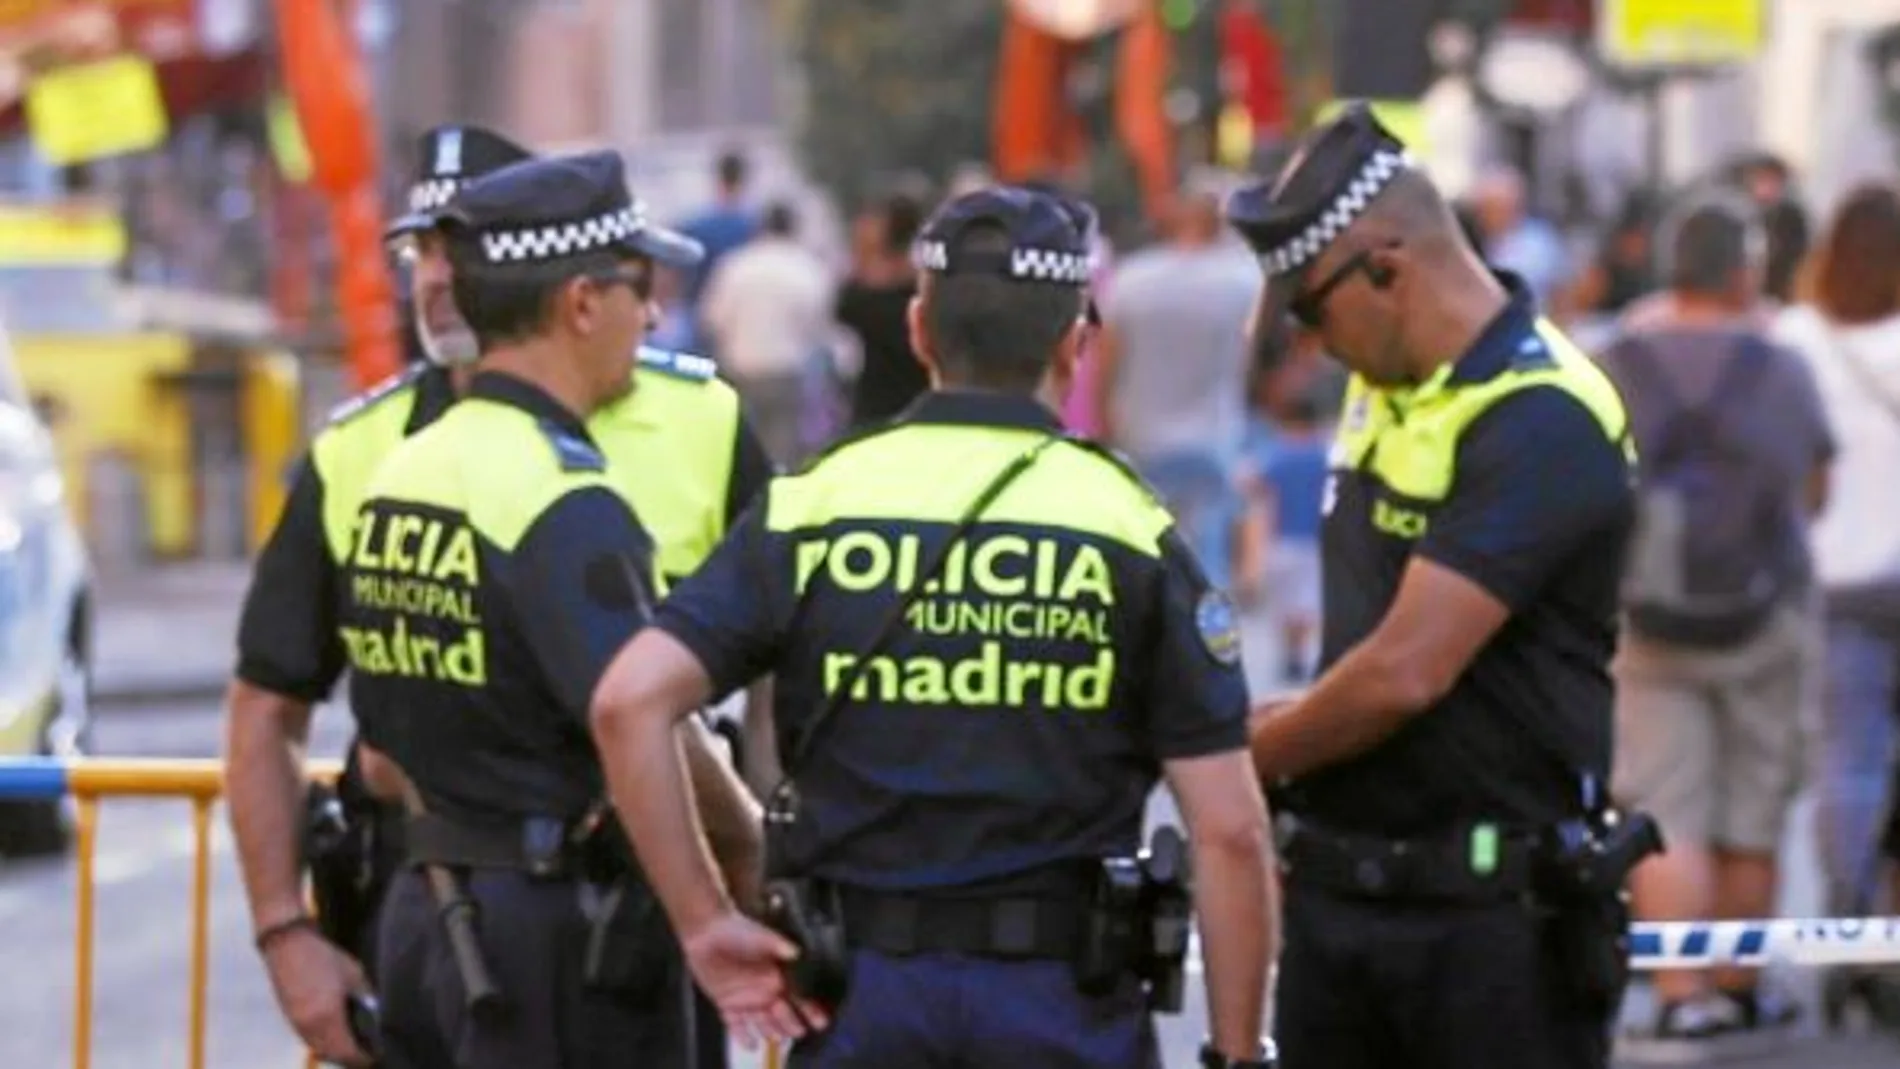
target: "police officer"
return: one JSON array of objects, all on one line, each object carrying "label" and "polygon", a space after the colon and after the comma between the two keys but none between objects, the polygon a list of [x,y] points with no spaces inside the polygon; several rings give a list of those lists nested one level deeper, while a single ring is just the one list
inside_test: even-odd
[{"label": "police officer", "polygon": [[[312,705],[331,692],[345,660],[336,626],[338,561],[348,552],[350,524],[367,482],[391,448],[444,412],[474,371],[475,343],[453,304],[447,258],[430,228],[434,215],[463,182],[529,156],[526,151],[479,127],[444,126],[423,135],[407,214],[391,226],[392,238],[407,245],[415,336],[429,359],[339,408],[299,466],[286,507],[258,560],[239,631],[239,662],[227,705],[226,784],[237,847],[261,950],[284,1012],[310,1049],[336,1061],[357,1057],[342,1010],[346,991],[365,986],[355,961],[373,968],[374,910],[400,858],[400,811],[376,802],[365,778],[381,778],[375,755],[352,746],[339,792],[350,824],[343,842],[365,846],[315,866],[340,868],[355,892],[355,940],[335,928],[343,909],[331,909],[324,927],[345,946],[326,944],[305,911],[298,867],[302,777],[297,763]],[[697,358],[642,348],[635,390],[595,418],[604,448],[619,461],[615,471],[640,473],[619,483],[657,532],[663,569],[678,576],[694,568],[770,474],[769,461],[740,414],[736,395]],[[699,1048],[702,1066],[723,1066],[726,1050],[711,1010]],[[742,841],[727,853],[735,872],[750,864]]]},{"label": "police officer", "polygon": [[[617,486],[587,421],[630,389],[626,355],[646,332],[655,262],[691,261],[693,243],[649,224],[629,195],[618,155],[600,153],[507,167],[463,187],[442,215],[457,304],[479,341],[483,359],[463,401],[394,449],[371,479],[341,571],[341,627],[363,739],[404,772],[407,870],[392,883],[380,930],[382,1037],[396,1064],[490,1066],[621,1064],[631,1050],[655,1066],[693,1063],[684,973],[674,961],[611,821],[601,822],[600,771],[582,719],[596,680],[615,648],[644,620],[656,566],[654,546]],[[746,810],[743,786],[697,773],[695,784],[728,792],[701,802],[711,816]]]},{"label": "police officer", "polygon": [[[923,285],[910,310],[912,340],[934,387],[889,426],[846,440],[796,475],[775,481],[700,572],[673,592],[654,624],[615,658],[593,711],[611,790],[702,986],[740,1037],[805,1035],[792,1052],[792,1066],[890,1065],[1152,1066],[1159,1063],[1135,956],[1099,966],[1104,859],[1131,854],[1146,801],[1163,772],[1178,797],[1193,839],[1194,889],[1204,934],[1212,1039],[1208,1065],[1265,1065],[1260,1029],[1267,970],[1276,940],[1264,805],[1244,747],[1245,695],[1232,610],[1209,584],[1150,493],[1110,454],[1064,436],[1049,403],[1068,386],[1083,318],[1088,259],[1082,235],[1066,210],[1047,196],[1002,187],[945,205],[922,232]],[[776,673],[775,721],[790,782],[767,806],[773,924],[801,939],[796,992],[779,975],[800,945],[744,917],[721,887],[689,822],[686,788],[667,734],[692,708],[765,672]]]},{"label": "police officer", "polygon": [[[367,985],[356,963],[373,964],[373,906],[381,886],[365,887],[356,922],[361,939],[331,928],[350,945],[338,947],[320,938],[305,909],[300,870],[304,780],[299,762],[312,708],[329,694],[343,668],[343,651],[336,631],[337,563],[347,550],[349,520],[374,469],[401,438],[438,417],[452,403],[468,357],[447,295],[430,292],[424,272],[411,275],[415,337],[427,358],[339,408],[296,469],[284,511],[258,558],[240,622],[236,671],[227,698],[225,769],[230,814],[259,947],[283,1010],[305,1043],[322,1057],[342,1060],[360,1055],[350,1038],[343,1010],[345,992]],[[412,213],[440,207],[463,180],[528,157],[526,151],[485,129],[441,126],[423,136],[409,202]],[[353,745],[338,792],[354,825],[351,834],[389,844],[391,823],[379,816]],[[392,863],[384,856],[364,859],[379,885]],[[414,224],[399,220],[396,232]]]},{"label": "police officer", "polygon": [[1275,801],[1286,880],[1286,941],[1277,985],[1276,1033],[1287,1069],[1603,1067],[1626,968],[1619,891],[1629,866],[1656,843],[1648,821],[1605,810],[1619,576],[1633,512],[1626,413],[1607,378],[1539,315],[1520,280],[1490,271],[1463,238],[1440,193],[1363,105],[1308,136],[1277,179],[1235,193],[1227,216],[1258,254],[1267,274],[1259,324],[1290,310],[1352,374],[1325,495],[1323,676],[1303,696],[1257,709],[1251,749]]}]

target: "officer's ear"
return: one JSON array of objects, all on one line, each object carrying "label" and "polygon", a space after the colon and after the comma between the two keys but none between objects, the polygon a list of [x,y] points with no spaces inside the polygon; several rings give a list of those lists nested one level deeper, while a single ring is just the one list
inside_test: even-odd
[{"label": "officer's ear", "polygon": [[1094,329],[1085,315],[1078,315],[1059,339],[1051,356],[1050,366],[1047,375],[1059,395],[1066,394],[1070,384],[1074,381],[1075,371],[1080,359],[1084,341]]},{"label": "officer's ear", "polygon": [[1371,287],[1382,292],[1389,291],[1408,275],[1411,264],[1404,245],[1396,241],[1392,241],[1368,251],[1364,273]]},{"label": "officer's ear", "polygon": [[906,315],[907,332],[912,353],[933,384],[937,381],[937,363],[925,327],[925,308],[922,288],[908,303]]},{"label": "officer's ear", "polygon": [[555,292],[553,302],[554,318],[575,334],[585,336],[592,333],[599,320],[604,287],[583,275],[567,279]]}]

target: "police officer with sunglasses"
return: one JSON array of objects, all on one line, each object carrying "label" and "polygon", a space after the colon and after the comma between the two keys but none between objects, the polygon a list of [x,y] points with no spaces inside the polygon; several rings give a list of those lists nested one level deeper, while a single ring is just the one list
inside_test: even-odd
[{"label": "police officer with sunglasses", "polygon": [[1300,697],[1256,706],[1250,743],[1257,768],[1272,792],[1286,881],[1284,942],[1275,1023],[1286,1069],[1603,1069],[1627,969],[1622,883],[1637,859],[1660,845],[1647,818],[1613,812],[1607,800],[1619,579],[1633,514],[1628,420],[1616,391],[1590,360],[1541,317],[1520,279],[1490,270],[1464,237],[1440,192],[1362,104],[1310,135],[1277,178],[1236,193],[1226,212],[1266,269],[1259,323],[1290,311],[1352,374],[1324,497],[1322,676]]}]

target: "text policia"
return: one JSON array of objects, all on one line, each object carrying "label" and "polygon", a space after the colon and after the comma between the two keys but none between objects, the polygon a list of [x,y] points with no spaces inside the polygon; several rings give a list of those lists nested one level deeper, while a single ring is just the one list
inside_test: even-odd
[{"label": "text policia", "polygon": [[391,510],[381,501],[360,519],[350,561],[349,596],[354,621],[373,620],[376,625],[340,627],[353,670],[370,674],[425,678],[472,687],[483,686],[487,680],[485,643],[479,601],[480,559],[474,531],[458,518]]},{"label": "text policia", "polygon": [[[1107,708],[1116,671],[1111,622],[1116,595],[1111,565],[1101,548],[1072,540],[1014,534],[998,534],[954,544],[939,570],[905,611],[905,622],[927,652],[872,656],[850,697],[889,703],[1091,711]],[[926,552],[921,535],[854,530],[831,537],[808,538],[798,544],[796,587],[801,596],[819,572],[836,590],[853,595],[884,589],[903,595],[913,590],[936,553]],[[858,651],[828,651],[823,658],[823,688],[833,694],[853,676],[862,657]],[[952,649],[968,656],[944,657]]]}]

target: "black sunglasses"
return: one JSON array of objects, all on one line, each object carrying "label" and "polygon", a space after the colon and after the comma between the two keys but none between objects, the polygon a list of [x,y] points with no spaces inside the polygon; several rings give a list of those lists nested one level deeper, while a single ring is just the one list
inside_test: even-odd
[{"label": "black sunglasses", "polygon": [[1332,293],[1347,282],[1356,274],[1369,271],[1373,254],[1392,245],[1363,249],[1350,256],[1315,286],[1295,295],[1288,303],[1288,310],[1307,329],[1320,329],[1325,319],[1325,302]]},{"label": "black sunglasses", "polygon": [[601,286],[627,285],[637,298],[643,302],[651,300],[655,286],[654,272],[652,267],[623,267],[616,270],[590,274],[586,277],[591,281]]}]

